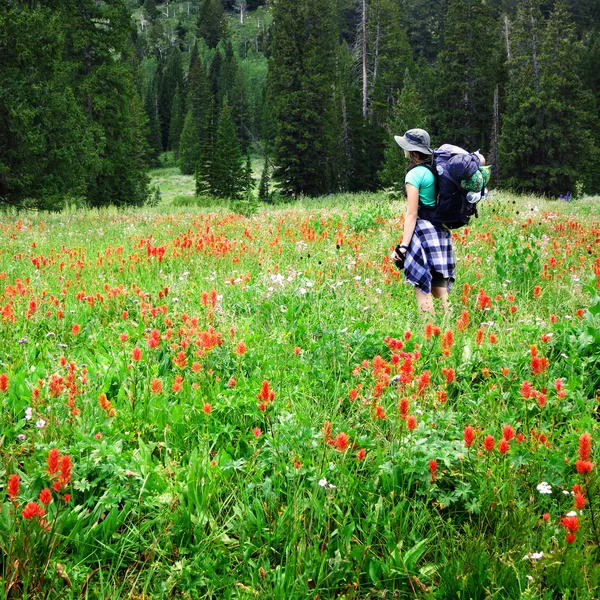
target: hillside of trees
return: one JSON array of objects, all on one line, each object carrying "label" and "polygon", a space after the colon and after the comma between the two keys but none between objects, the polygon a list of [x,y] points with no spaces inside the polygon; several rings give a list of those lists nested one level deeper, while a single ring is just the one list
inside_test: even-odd
[{"label": "hillside of trees", "polygon": [[185,174],[195,175],[198,194],[242,198],[250,187],[249,153],[265,162],[260,194],[268,200],[268,179],[283,195],[294,196],[381,189],[401,182],[406,164],[392,137],[416,126],[430,130],[433,146],[449,141],[484,153],[492,164],[496,186],[551,196],[600,192],[600,8],[598,0],[270,0],[198,0],[159,3],[152,0],[0,0],[0,204],[56,209],[73,200],[91,206],[144,204],[150,196],[148,172],[167,150]]}]

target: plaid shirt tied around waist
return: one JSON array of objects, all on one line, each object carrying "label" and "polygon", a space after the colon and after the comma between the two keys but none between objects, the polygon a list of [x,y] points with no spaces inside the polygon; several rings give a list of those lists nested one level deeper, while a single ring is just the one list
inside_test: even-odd
[{"label": "plaid shirt tied around waist", "polygon": [[455,279],[455,263],[453,253],[451,232],[434,225],[429,221],[417,218],[415,229],[407,251],[404,266],[405,280],[425,293],[431,293],[432,272],[438,272],[448,279],[448,291]]}]

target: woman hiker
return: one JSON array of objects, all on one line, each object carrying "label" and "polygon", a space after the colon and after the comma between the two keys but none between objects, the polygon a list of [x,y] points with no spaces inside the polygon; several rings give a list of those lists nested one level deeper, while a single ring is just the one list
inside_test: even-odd
[{"label": "woman hiker", "polygon": [[420,204],[427,206],[435,206],[435,178],[431,170],[424,165],[432,163],[433,153],[430,147],[430,136],[424,129],[410,129],[402,136],[395,136],[395,140],[402,149],[409,160],[409,169],[405,178],[407,204],[402,241],[390,256],[400,269],[404,268],[404,275],[407,282],[414,286],[420,313],[435,313],[433,298],[439,298],[445,312],[449,310],[448,292],[455,279],[455,264],[450,231],[436,226],[418,216]]}]

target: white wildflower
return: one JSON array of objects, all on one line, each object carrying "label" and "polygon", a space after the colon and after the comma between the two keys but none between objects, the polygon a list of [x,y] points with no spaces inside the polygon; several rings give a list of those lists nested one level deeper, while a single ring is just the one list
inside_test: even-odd
[{"label": "white wildflower", "polygon": [[552,487],[547,482],[543,481],[541,483],[536,486],[536,488],[540,494],[552,494]]}]

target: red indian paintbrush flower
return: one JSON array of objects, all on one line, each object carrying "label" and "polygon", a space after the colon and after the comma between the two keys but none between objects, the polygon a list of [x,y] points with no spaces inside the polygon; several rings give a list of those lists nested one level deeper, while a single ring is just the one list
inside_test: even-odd
[{"label": "red indian paintbrush flower", "polygon": [[39,499],[42,504],[46,506],[52,501],[52,497],[51,490],[47,488],[45,488],[40,492],[39,497]]},{"label": "red indian paintbrush flower", "polygon": [[590,434],[586,432],[581,435],[579,441],[579,448],[578,453],[579,459],[584,461],[589,460],[591,451],[591,439],[592,439]]},{"label": "red indian paintbrush flower", "polygon": [[474,428],[469,425],[464,427],[464,442],[466,447],[469,448],[471,447],[474,441]]},{"label": "red indian paintbrush flower", "polygon": [[29,502],[22,511],[22,515],[26,520],[30,520],[37,516],[42,517],[45,515],[45,510],[35,502]]},{"label": "red indian paintbrush flower", "polygon": [[528,380],[524,380],[521,386],[521,394],[524,399],[529,399],[533,390],[532,385]]},{"label": "red indian paintbrush flower", "polygon": [[580,493],[576,493],[578,494],[575,494],[575,502],[576,508],[580,510],[584,508],[586,504],[586,500],[584,495]]},{"label": "red indian paintbrush flower", "polygon": [[499,441],[498,446],[498,450],[501,455],[505,454],[508,452],[509,448],[509,442],[504,438],[503,438]]},{"label": "red indian paintbrush flower", "polygon": [[569,532],[573,534],[578,531],[579,527],[578,517],[573,515],[565,516],[561,521],[561,525],[566,528]]},{"label": "red indian paintbrush flower", "polygon": [[506,425],[503,429],[503,438],[507,441],[511,441],[515,436],[515,432],[511,425]]},{"label": "red indian paintbrush flower", "polygon": [[132,353],[132,360],[136,361],[136,362],[141,360],[142,356],[142,352],[140,348],[136,346],[133,350]]},{"label": "red indian paintbrush flower", "polygon": [[72,465],[70,456],[66,455],[62,455],[60,459],[60,475],[59,479],[61,484],[65,486],[69,484],[71,480],[71,473]]},{"label": "red indian paintbrush flower", "polygon": [[268,381],[264,380],[262,383],[261,390],[257,397],[260,400],[267,402],[271,402],[274,400],[275,396],[274,392],[270,390],[270,386]]},{"label": "red indian paintbrush flower", "polygon": [[587,460],[582,460],[580,459],[576,461],[576,469],[579,474],[588,474],[592,472],[594,466],[592,462]]},{"label": "red indian paintbrush flower", "polygon": [[8,390],[8,383],[9,385],[8,377],[5,373],[1,373],[3,374],[0,374],[0,392],[6,393]]},{"label": "red indian paintbrush flower", "polygon": [[429,461],[429,467],[431,479],[431,483],[435,482],[435,481],[437,477],[437,460],[433,459]]},{"label": "red indian paintbrush flower", "polygon": [[7,494],[10,500],[14,501],[17,497],[19,493],[20,479],[19,475],[13,474],[9,477],[7,489]]},{"label": "red indian paintbrush flower", "polygon": [[336,449],[343,452],[347,450],[349,443],[349,439],[348,435],[344,432],[340,432],[336,437],[334,441]]},{"label": "red indian paintbrush flower", "polygon": [[454,344],[454,335],[452,329],[447,329],[444,333],[442,337],[441,347],[443,356],[449,356],[452,348]]},{"label": "red indian paintbrush flower", "polygon": [[407,417],[406,421],[408,430],[413,431],[417,428],[417,423],[415,415],[411,415]]},{"label": "red indian paintbrush flower", "polygon": [[163,392],[163,385],[161,380],[157,378],[156,378],[152,380],[151,385],[151,392],[154,394],[158,394]]},{"label": "red indian paintbrush flower", "polygon": [[58,472],[60,455],[60,451],[56,448],[52,448],[49,452],[47,459],[47,470],[50,475],[54,475]]},{"label": "red indian paintbrush flower", "polygon": [[237,345],[235,350],[236,354],[241,355],[245,354],[247,350],[247,347],[244,341],[240,341]]},{"label": "red indian paintbrush flower", "polygon": [[489,452],[493,451],[495,445],[495,441],[493,436],[492,435],[488,435],[484,438],[483,445],[484,449]]},{"label": "red indian paintbrush flower", "polygon": [[212,412],[212,405],[208,402],[204,404],[203,409],[202,409],[204,413],[208,415],[209,414]]},{"label": "red indian paintbrush flower", "polygon": [[401,418],[406,420],[408,416],[409,408],[409,399],[406,397],[402,397],[399,403],[399,408],[400,416]]}]

